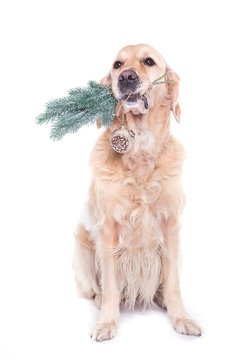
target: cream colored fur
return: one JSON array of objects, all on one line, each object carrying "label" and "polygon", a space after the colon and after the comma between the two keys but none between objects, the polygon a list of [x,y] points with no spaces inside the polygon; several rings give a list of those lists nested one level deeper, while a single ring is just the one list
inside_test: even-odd
[{"label": "cream colored fur", "polygon": [[[166,308],[175,330],[184,334],[201,335],[200,327],[187,315],[181,299],[178,274],[179,218],[184,206],[184,197],[180,180],[182,163],[184,156],[183,148],[178,141],[173,138],[170,132],[170,115],[171,109],[178,122],[180,118],[180,107],[178,103],[178,91],[179,77],[172,70],[167,77],[175,82],[152,87],[151,82],[165,73],[169,68],[162,56],[149,46],[140,44],[123,48],[114,59],[122,61],[123,65],[119,70],[113,69],[101,82],[111,85],[115,96],[119,96],[117,85],[119,73],[125,69],[134,70],[142,80],[141,93],[145,93],[149,102],[149,111],[142,111],[142,104],[136,105],[132,112],[125,104],[122,110],[126,115],[125,125],[136,133],[134,148],[128,154],[118,154],[111,148],[110,139],[112,131],[119,127],[119,120],[115,118],[112,125],[104,132],[97,142],[92,152],[90,162],[93,173],[93,178],[89,193],[89,212],[91,227],[89,233],[81,224],[76,235],[76,250],[74,258],[74,265],[78,287],[82,296],[95,299],[96,304],[100,309],[99,319],[91,335],[98,342],[115,336],[120,304],[131,310],[137,302],[146,306],[156,303]],[[145,57],[152,57],[157,64],[153,67],[148,67],[142,62]]]}]

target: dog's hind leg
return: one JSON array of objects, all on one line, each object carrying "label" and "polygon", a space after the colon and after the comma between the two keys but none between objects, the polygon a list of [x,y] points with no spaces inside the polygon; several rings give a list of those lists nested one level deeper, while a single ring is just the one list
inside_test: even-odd
[{"label": "dog's hind leg", "polygon": [[89,233],[83,225],[79,225],[77,231],[75,234],[76,243],[75,241],[75,250],[73,260],[73,266],[75,273],[75,278],[77,285],[79,296],[85,297],[90,299],[95,297],[100,292],[97,281],[97,275],[95,265],[95,251],[93,242],[89,238]]}]

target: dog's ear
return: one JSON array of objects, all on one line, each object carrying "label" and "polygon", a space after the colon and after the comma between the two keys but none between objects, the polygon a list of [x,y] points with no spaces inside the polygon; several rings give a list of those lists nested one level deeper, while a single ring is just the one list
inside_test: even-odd
[{"label": "dog's ear", "polygon": [[107,85],[111,86],[112,84],[111,74],[110,71],[107,75],[100,80],[100,84]]},{"label": "dog's ear", "polygon": [[179,93],[179,85],[180,79],[177,73],[173,71],[170,67],[167,67],[167,73],[168,71],[167,77],[166,77],[168,81],[173,81],[167,84],[168,91],[168,94],[171,98],[171,109],[175,118],[178,121],[176,122],[180,122],[181,113],[181,109],[178,101]]}]

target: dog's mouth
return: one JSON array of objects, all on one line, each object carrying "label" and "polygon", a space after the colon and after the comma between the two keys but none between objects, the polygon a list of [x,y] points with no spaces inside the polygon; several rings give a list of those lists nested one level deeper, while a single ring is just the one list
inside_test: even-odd
[{"label": "dog's mouth", "polygon": [[147,97],[145,93],[143,94],[139,93],[141,92],[135,93],[131,93],[127,92],[122,96],[121,101],[123,107],[123,111],[127,113],[127,112],[131,112],[136,115],[139,114],[144,114],[148,112],[148,110],[149,106]]},{"label": "dog's mouth", "polygon": [[126,104],[130,105],[130,106],[139,102],[143,102],[145,109],[148,110],[148,102],[147,98],[145,94],[141,95],[139,94],[141,93],[127,93],[122,97],[121,101],[125,103]]}]

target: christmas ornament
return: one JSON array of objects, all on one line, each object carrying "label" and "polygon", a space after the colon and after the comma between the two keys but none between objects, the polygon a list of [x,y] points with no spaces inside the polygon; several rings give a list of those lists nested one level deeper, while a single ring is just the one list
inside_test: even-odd
[{"label": "christmas ornament", "polygon": [[112,133],[110,141],[111,144],[113,149],[117,152],[120,153],[125,153],[129,152],[132,148],[134,144],[134,142],[135,134],[133,130],[129,130],[122,124],[120,129],[117,129]]}]

